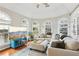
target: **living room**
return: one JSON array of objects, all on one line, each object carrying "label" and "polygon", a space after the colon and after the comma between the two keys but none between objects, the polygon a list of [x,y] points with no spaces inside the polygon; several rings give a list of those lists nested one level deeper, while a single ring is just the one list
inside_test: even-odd
[{"label": "living room", "polygon": [[79,4],[77,3],[0,3],[0,56],[79,56],[79,36],[78,38],[79,34],[79,27],[78,29],[79,25]]}]

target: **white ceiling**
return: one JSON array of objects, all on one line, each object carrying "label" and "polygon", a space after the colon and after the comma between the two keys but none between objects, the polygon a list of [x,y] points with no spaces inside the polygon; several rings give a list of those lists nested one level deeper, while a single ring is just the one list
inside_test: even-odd
[{"label": "white ceiling", "polygon": [[64,14],[69,13],[72,11],[73,11],[73,9],[79,4],[71,3],[51,3],[50,6],[51,7],[45,8],[41,3],[40,8],[36,8],[36,2],[35,4],[33,3],[0,3],[0,6],[4,7],[18,13],[28,17],[37,18],[43,18],[47,17],[45,18],[50,17],[56,17]]}]

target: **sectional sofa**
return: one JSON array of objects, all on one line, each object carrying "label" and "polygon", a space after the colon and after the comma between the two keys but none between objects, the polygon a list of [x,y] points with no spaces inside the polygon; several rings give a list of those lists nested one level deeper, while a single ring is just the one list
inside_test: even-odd
[{"label": "sectional sofa", "polygon": [[[56,43],[52,48],[52,45],[53,41],[51,42],[50,43],[47,50],[47,55],[50,56],[79,56],[79,41],[78,40],[74,40],[71,38],[65,38],[64,40],[65,48],[59,48],[55,47]],[[54,42],[56,42],[55,40]],[[57,41],[58,41],[58,40],[57,39]]]}]

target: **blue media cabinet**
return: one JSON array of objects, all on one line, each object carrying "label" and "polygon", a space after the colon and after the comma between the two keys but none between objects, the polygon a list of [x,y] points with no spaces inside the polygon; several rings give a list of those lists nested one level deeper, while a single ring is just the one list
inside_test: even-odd
[{"label": "blue media cabinet", "polygon": [[[10,47],[12,48],[16,48],[21,46],[25,44],[24,41],[32,40],[30,39],[32,38],[28,38],[24,37],[25,38],[21,38],[11,39],[10,42]],[[14,36],[19,35],[25,35],[30,34],[31,36],[32,32],[23,31],[19,31],[17,32],[10,32],[9,35],[16,35]]]},{"label": "blue media cabinet", "polygon": [[25,44],[23,41],[24,39],[26,42],[27,38],[16,38],[18,39],[10,40],[10,47],[12,48],[16,48],[21,46]]}]

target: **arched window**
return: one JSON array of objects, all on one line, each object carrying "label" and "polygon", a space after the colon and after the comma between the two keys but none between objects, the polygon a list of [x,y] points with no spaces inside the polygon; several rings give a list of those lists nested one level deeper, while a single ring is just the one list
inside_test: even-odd
[{"label": "arched window", "polygon": [[2,11],[0,11],[0,18],[1,20],[10,21],[11,20],[9,15],[6,13]]},{"label": "arched window", "polygon": [[34,35],[37,35],[39,32],[39,23],[36,21],[35,20],[32,24],[32,31]]},{"label": "arched window", "polygon": [[68,19],[66,18],[61,18],[58,23],[58,32],[59,34],[68,35]]},{"label": "arched window", "polygon": [[23,18],[21,22],[22,26],[23,26],[27,29],[24,31],[29,31],[29,22],[27,18]]},{"label": "arched window", "polygon": [[[15,26],[10,26],[10,32],[14,32],[21,31],[27,31],[28,33],[29,29],[29,22],[27,18],[21,18],[20,22],[19,20],[20,25],[19,26],[13,25]],[[16,29],[15,30],[15,28],[16,28]]]},{"label": "arched window", "polygon": [[45,25],[45,32],[47,35],[51,35],[51,22],[49,21],[47,21]]},{"label": "arched window", "polygon": [[0,25],[5,25],[6,26],[10,24],[11,23],[11,19],[9,15],[6,13],[2,11],[0,11]]}]

